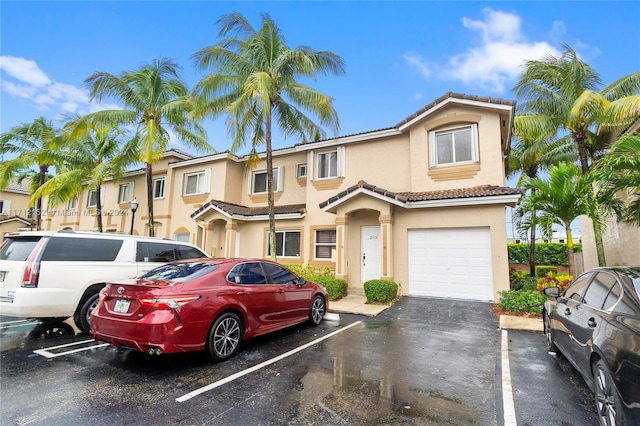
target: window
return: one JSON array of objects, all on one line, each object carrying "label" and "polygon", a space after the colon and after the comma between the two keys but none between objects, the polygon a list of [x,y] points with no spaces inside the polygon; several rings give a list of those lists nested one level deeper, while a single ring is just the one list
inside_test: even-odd
[{"label": "window", "polygon": [[62,237],[52,238],[48,241],[41,259],[43,261],[71,261],[110,262],[114,261],[119,252],[123,242],[121,239],[106,239],[102,238],[98,239],[88,238]]},{"label": "window", "polygon": [[129,203],[132,199],[133,189],[133,185],[130,181],[130,183],[127,183],[119,185],[118,199],[118,203],[122,204],[123,203]]},{"label": "window", "polygon": [[445,166],[452,165],[477,162],[478,158],[477,135],[477,125],[474,125],[444,130],[430,132],[430,163],[431,167]]},{"label": "window", "polygon": [[332,249],[335,249],[336,245],[336,230],[315,230],[315,259],[331,259]]},{"label": "window", "polygon": [[66,209],[69,210],[75,210],[77,207],[77,197],[74,197],[68,201],[66,205]]},{"label": "window", "polygon": [[601,272],[596,275],[596,276],[588,288],[583,298],[583,303],[598,309],[602,309],[605,300],[609,294],[611,287],[616,284],[615,277],[607,273]]},{"label": "window", "polygon": [[9,200],[0,200],[0,214],[3,215],[9,215],[10,213],[10,209],[11,201]]},{"label": "window", "polygon": [[175,260],[174,248],[173,244],[167,243],[139,242],[137,244],[137,253],[136,262],[170,262]]},{"label": "window", "polygon": [[338,155],[337,151],[333,151],[329,152],[321,153],[317,155],[317,178],[320,179],[329,178],[333,178],[338,176],[337,170],[338,162]]},{"label": "window", "polygon": [[[87,205],[87,207],[97,207],[97,191],[95,190],[90,190],[88,194]],[[103,204],[105,191],[104,188],[101,188],[100,196],[101,200],[101,204],[102,202]]]},{"label": "window", "polygon": [[190,233],[177,233],[175,234],[174,235],[174,239],[177,241],[189,243],[190,241]]},{"label": "window", "polygon": [[298,277],[290,271],[282,266],[273,263],[263,262],[262,265],[266,273],[269,278],[269,283],[276,284],[298,284]]},{"label": "window", "polygon": [[165,178],[163,177],[164,178],[159,178],[154,180],[153,183],[153,189],[154,199],[160,199],[164,198],[165,194]]},{"label": "window", "polygon": [[[276,231],[276,256],[283,257],[300,257],[300,231]],[[269,239],[271,234],[267,231],[267,256],[271,255]]]},{"label": "window", "polygon": [[296,177],[299,178],[306,178],[307,176],[307,164],[305,163],[300,163],[302,164],[297,164],[296,169]]},{"label": "window", "polygon": [[188,195],[201,194],[207,193],[209,189],[208,184],[208,173],[206,171],[185,175],[185,186],[184,195]]},{"label": "window", "polygon": [[184,245],[175,245],[174,248],[177,261],[178,260],[189,259],[204,258],[208,257],[204,253],[197,249],[196,248]]},{"label": "window", "polygon": [[[256,194],[267,193],[267,170],[260,170],[252,172],[252,179],[251,183],[250,194]],[[282,184],[283,167],[281,166],[273,169],[273,179],[275,188],[275,192],[281,192],[282,190],[283,182]]]},{"label": "window", "polygon": [[590,273],[586,273],[575,280],[565,291],[565,297],[569,298],[576,301],[581,301],[586,288],[593,276],[594,275]]},{"label": "window", "polygon": [[266,279],[260,262],[248,262],[236,265],[229,273],[227,279],[232,282],[238,284],[266,284]]}]

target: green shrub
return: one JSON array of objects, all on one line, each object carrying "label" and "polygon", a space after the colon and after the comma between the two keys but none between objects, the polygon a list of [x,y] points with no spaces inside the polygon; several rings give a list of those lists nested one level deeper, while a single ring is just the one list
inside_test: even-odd
[{"label": "green shrub", "polygon": [[536,277],[531,277],[527,276],[526,278],[521,281],[521,290],[526,291],[537,291],[537,287],[538,283]]},{"label": "green shrub", "polygon": [[303,277],[308,280],[315,282],[325,287],[330,301],[336,301],[346,296],[347,294],[348,283],[342,279],[337,279],[331,269],[327,267],[301,266],[300,265],[287,265],[288,270],[289,269],[297,275]]},{"label": "green shrub", "polygon": [[[537,243],[535,253],[535,263],[543,265],[557,265],[568,266],[568,252],[566,243]],[[529,244],[523,243],[517,244],[508,244],[508,253],[509,263],[514,264],[529,264]],[[574,252],[578,253],[582,251],[582,243],[574,243]]]},{"label": "green shrub", "polygon": [[509,312],[526,312],[537,315],[541,315],[546,298],[546,297],[537,291],[523,291],[508,290],[504,291],[500,291],[499,293],[501,297],[499,302],[498,307]]},{"label": "green shrub", "polygon": [[529,277],[529,271],[518,271],[514,268],[510,268],[509,273],[510,285],[510,289],[519,290],[522,288],[523,282],[525,279]]},{"label": "green shrub", "polygon": [[389,280],[370,280],[364,283],[364,289],[367,301],[368,303],[375,302],[389,303],[397,298],[398,290],[398,284]]},{"label": "green shrub", "polygon": [[547,276],[547,274],[551,273],[555,275],[557,274],[557,266],[540,265],[536,266],[535,270],[536,274],[536,277],[541,278]]}]

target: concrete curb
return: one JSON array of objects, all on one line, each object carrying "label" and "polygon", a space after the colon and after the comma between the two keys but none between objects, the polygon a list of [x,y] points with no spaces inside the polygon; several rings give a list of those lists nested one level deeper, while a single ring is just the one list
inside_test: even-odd
[{"label": "concrete curb", "polygon": [[537,318],[515,317],[517,316],[500,315],[499,324],[499,329],[510,329],[532,331],[543,332],[543,324],[542,319]]}]

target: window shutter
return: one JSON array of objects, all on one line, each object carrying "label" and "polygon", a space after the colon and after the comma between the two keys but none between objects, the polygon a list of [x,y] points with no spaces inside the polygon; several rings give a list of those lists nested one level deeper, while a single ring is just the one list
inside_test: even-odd
[{"label": "window shutter", "polygon": [[0,212],[1,214],[5,215],[9,215],[11,210],[11,201],[9,200],[2,200],[2,212]]},{"label": "window shutter", "polygon": [[205,170],[205,193],[210,193],[211,185],[211,168],[209,168]]},{"label": "window shutter", "polygon": [[276,192],[283,192],[283,186],[284,170],[284,166],[280,166],[277,168],[278,172],[276,188]]},{"label": "window shutter", "polygon": [[345,147],[343,146],[338,146],[337,149],[337,177],[344,177],[345,175]]},{"label": "window shutter", "polygon": [[252,189],[254,176],[254,172],[252,171],[251,171],[246,175],[248,176],[247,183],[247,194],[250,195],[252,194]]},{"label": "window shutter", "polygon": [[307,174],[308,178],[312,181],[316,180],[316,178],[314,174],[314,168],[315,170],[314,163],[314,152],[310,150],[309,155],[309,160],[307,164]]},{"label": "window shutter", "polygon": [[181,184],[180,195],[183,196],[184,196],[185,188],[185,173],[183,173],[181,177]]}]

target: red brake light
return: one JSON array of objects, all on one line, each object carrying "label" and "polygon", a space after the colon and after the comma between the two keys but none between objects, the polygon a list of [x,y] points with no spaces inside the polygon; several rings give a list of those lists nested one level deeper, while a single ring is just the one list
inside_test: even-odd
[{"label": "red brake light", "polygon": [[27,263],[23,277],[23,282],[21,286],[24,287],[34,288],[38,286],[41,253],[47,239],[41,238],[36,246],[28,258]]},{"label": "red brake light", "polygon": [[155,298],[143,298],[138,300],[141,306],[153,307],[151,306],[161,307],[165,306],[169,308],[174,309],[178,308],[191,302],[197,300],[202,296],[198,295],[177,295],[175,296],[162,296]]}]

